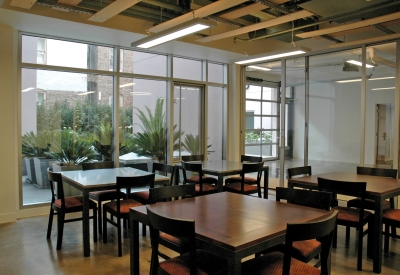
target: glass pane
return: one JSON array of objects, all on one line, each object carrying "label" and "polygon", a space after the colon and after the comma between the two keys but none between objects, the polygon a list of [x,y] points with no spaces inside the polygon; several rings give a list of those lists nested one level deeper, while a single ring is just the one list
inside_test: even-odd
[{"label": "glass pane", "polygon": [[[113,48],[74,42],[65,41],[24,35],[22,37],[22,62],[38,64],[39,63],[44,62],[48,65],[68,67],[77,68],[113,71]],[[43,53],[43,45],[46,45],[45,49],[46,57],[39,57],[38,52]]]},{"label": "glass pane", "polygon": [[175,57],[173,59],[173,77],[176,78],[195,80],[201,81],[202,79],[202,62],[198,60],[194,60]]},{"label": "glass pane", "polygon": [[225,111],[223,107],[224,105],[224,95],[225,89],[220,87],[209,87],[208,90],[208,137],[207,141],[208,147],[207,149],[208,153],[208,160],[221,160],[223,155],[223,140],[224,136],[223,132],[224,128],[224,113]]},{"label": "glass pane", "polygon": [[265,87],[263,87],[262,96],[263,100],[276,100],[276,98],[273,98],[273,90],[277,90],[276,89]]},{"label": "glass pane", "polygon": [[120,69],[121,72],[130,73],[149,75],[158,76],[163,76],[163,77],[167,76],[167,56],[165,55],[156,54],[120,49],[121,60]]},{"label": "glass pane", "polygon": [[262,114],[265,115],[277,115],[278,113],[278,107],[280,106],[273,102],[263,102],[262,105]]},{"label": "glass pane", "polygon": [[[21,117],[23,162],[28,172],[23,178],[23,205],[45,202],[50,201],[49,192],[49,186],[46,169],[51,166],[54,171],[61,171],[65,166],[77,169],[82,167],[78,165],[83,161],[98,160],[106,157],[100,149],[100,144],[107,144],[110,150],[109,135],[108,140],[101,135],[104,129],[112,129],[112,106],[107,99],[113,95],[113,78],[109,76],[30,69],[22,69]],[[72,188],[64,187],[67,195],[75,194]]]},{"label": "glass pane", "polygon": [[261,128],[266,129],[277,129],[278,127],[278,118],[276,117],[262,117],[262,124]]},{"label": "glass pane", "polygon": [[250,85],[246,86],[246,99],[261,99],[261,87],[259,86]]},{"label": "glass pane", "polygon": [[261,113],[261,102],[257,101],[253,101],[247,100],[246,103],[246,114],[250,115],[251,114],[256,115],[260,115]]},{"label": "glass pane", "polygon": [[120,163],[126,166],[133,165],[140,163],[148,163],[148,170],[151,171],[150,165],[153,159],[162,162],[166,160],[166,147],[167,143],[166,126],[166,103],[165,103],[167,84],[165,81],[160,81],[132,78],[120,78],[120,87],[125,86],[120,89],[120,95],[124,101],[120,109],[120,137]]},{"label": "glass pane", "polygon": [[208,63],[208,80],[209,82],[222,83],[226,83],[226,77],[224,71],[224,67],[226,66],[222,64]]}]

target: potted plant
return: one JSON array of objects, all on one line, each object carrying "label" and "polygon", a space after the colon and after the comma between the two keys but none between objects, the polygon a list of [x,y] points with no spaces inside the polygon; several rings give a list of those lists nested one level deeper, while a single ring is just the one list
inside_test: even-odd
[{"label": "potted plant", "polygon": [[[200,140],[199,135],[194,136],[193,134],[187,134],[182,144],[182,147],[192,155],[199,155],[200,153]],[[207,149],[211,147],[213,145],[209,145],[208,144]],[[209,150],[208,153],[210,152]]]}]

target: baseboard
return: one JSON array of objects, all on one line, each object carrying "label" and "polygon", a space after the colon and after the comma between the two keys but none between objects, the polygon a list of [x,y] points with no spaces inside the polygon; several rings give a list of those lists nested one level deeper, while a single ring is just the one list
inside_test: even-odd
[{"label": "baseboard", "polygon": [[3,223],[7,223],[14,222],[17,220],[17,216],[16,213],[10,213],[6,214],[1,214],[0,217],[0,224]]},{"label": "baseboard", "polygon": [[23,209],[17,212],[16,217],[16,219],[18,219],[32,217],[46,215],[50,214],[49,213],[49,206],[42,206],[44,207],[31,208],[27,209]]}]

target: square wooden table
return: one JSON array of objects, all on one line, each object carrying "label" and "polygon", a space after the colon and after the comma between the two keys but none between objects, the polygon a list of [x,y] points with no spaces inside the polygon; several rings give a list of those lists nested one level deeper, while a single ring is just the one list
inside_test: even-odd
[{"label": "square wooden table", "polygon": [[400,195],[400,180],[389,177],[384,177],[335,172],[329,172],[315,175],[289,179],[288,184],[288,188],[298,187],[310,189],[318,189],[318,177],[334,180],[356,182],[367,182],[366,198],[374,199],[375,204],[374,215],[374,227],[372,231],[373,237],[373,271],[376,273],[381,273],[382,257],[382,218],[383,210],[382,206],[384,200]]},{"label": "square wooden table", "polygon": [[[206,161],[202,161],[202,168],[204,173],[207,174],[217,176],[218,180],[218,188],[219,192],[223,192],[223,181],[224,177],[232,175],[237,175],[241,173],[242,169],[243,162],[232,161],[222,160],[208,160]],[[264,176],[264,182],[263,180],[264,188],[264,198],[268,198],[268,190],[269,166],[263,166]],[[176,166],[181,168],[181,164],[179,162]],[[175,177],[178,178],[180,177]]]},{"label": "square wooden table", "polygon": [[[128,167],[122,168],[101,169],[85,170],[78,170],[61,172],[63,181],[63,183],[68,184],[76,188],[82,192],[83,200],[83,211],[82,215],[84,252],[84,256],[86,257],[90,256],[90,241],[89,218],[89,192],[112,189],[116,187],[116,177],[133,177],[151,174],[152,173]],[[156,183],[161,185],[165,183],[168,184],[170,178],[162,176],[156,174],[155,181]]]},{"label": "square wooden table", "polygon": [[[196,242],[198,246],[227,259],[228,263],[228,275],[241,274],[241,259],[283,242],[285,238],[286,227],[288,222],[303,222],[320,219],[327,216],[330,212],[323,210],[268,200],[256,197],[226,192],[212,194],[175,201],[159,203],[152,205],[154,211],[168,216],[177,218],[195,220]],[[138,206],[130,209],[130,263],[132,275],[139,275],[139,222],[148,225],[146,206]]]}]

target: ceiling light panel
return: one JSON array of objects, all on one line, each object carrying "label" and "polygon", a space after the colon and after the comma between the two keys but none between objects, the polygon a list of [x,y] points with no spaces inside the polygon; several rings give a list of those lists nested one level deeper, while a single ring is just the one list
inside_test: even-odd
[{"label": "ceiling light panel", "polygon": [[[356,60],[348,60],[345,62],[362,67],[363,65],[364,64],[360,61]],[[366,68],[372,68],[376,66],[371,64],[366,63]]]},{"label": "ceiling light panel", "polygon": [[234,63],[242,65],[246,64],[255,63],[268,60],[277,59],[284,57],[292,56],[301,54],[305,53],[309,51],[310,50],[302,47],[293,47],[295,48],[286,49],[272,52],[255,55],[235,60],[233,60]]}]

